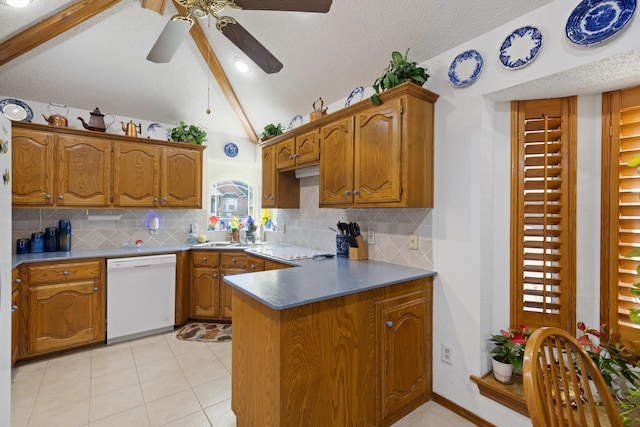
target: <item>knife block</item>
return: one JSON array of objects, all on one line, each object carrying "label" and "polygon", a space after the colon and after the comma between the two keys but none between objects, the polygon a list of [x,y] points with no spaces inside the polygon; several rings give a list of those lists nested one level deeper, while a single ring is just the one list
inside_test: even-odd
[{"label": "knife block", "polygon": [[368,259],[368,253],[367,244],[361,235],[360,235],[355,238],[358,247],[349,247],[349,258],[352,260],[364,260]]}]

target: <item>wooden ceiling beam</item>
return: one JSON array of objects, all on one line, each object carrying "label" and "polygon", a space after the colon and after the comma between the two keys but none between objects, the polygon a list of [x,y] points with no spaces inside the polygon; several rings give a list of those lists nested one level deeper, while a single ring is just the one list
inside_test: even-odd
[{"label": "wooden ceiling beam", "polygon": [[110,8],[122,0],[81,0],[44,20],[37,23],[6,41],[0,44],[0,66],[1,66],[34,48],[48,41],[81,23]]},{"label": "wooden ceiling beam", "polygon": [[142,7],[148,9],[152,10],[156,12],[161,15],[164,15],[165,8],[168,0],[142,0]]},{"label": "wooden ceiling beam", "polygon": [[[255,132],[226,75],[202,28],[197,21],[191,28],[190,33],[195,43],[202,55],[216,81],[239,119],[250,141],[256,144],[258,140],[256,132]],[[173,0],[173,3],[178,11],[184,14],[186,11],[180,4]]]}]

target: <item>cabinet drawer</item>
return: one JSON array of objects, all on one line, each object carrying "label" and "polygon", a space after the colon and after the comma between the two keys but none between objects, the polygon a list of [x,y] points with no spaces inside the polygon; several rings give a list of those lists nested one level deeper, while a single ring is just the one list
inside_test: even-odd
[{"label": "cabinet drawer", "polygon": [[201,251],[199,252],[192,252],[192,265],[198,267],[198,266],[203,267],[201,266],[212,267],[218,267],[219,263],[219,255],[217,252],[209,251]]},{"label": "cabinet drawer", "polygon": [[31,285],[40,283],[44,283],[84,279],[100,278],[101,274],[101,260],[94,260],[96,261],[58,264],[40,264],[27,266],[28,282]]},{"label": "cabinet drawer", "polygon": [[252,272],[259,271],[263,271],[265,267],[265,261],[262,259],[254,257],[248,257],[247,259],[247,263],[248,271]]},{"label": "cabinet drawer", "polygon": [[229,268],[241,268],[246,269],[247,265],[247,256],[242,252],[227,252],[221,254],[221,266]]}]

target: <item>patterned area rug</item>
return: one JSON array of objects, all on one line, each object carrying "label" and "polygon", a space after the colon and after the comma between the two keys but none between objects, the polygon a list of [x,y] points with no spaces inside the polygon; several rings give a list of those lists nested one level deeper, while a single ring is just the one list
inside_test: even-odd
[{"label": "patterned area rug", "polygon": [[176,335],[178,339],[193,341],[220,342],[230,341],[232,337],[232,325],[230,324],[211,323],[199,322],[191,322],[181,329]]}]

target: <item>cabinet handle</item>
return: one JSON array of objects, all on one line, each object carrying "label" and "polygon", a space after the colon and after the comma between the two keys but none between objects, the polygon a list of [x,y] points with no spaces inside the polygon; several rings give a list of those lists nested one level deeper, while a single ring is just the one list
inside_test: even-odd
[{"label": "cabinet handle", "polygon": [[354,195],[358,195],[359,193],[359,191],[358,190],[354,190],[353,193]]},{"label": "cabinet handle", "polygon": [[50,194],[46,194],[45,197],[47,199],[51,199],[51,195]]},{"label": "cabinet handle", "polygon": [[291,155],[289,155],[288,158],[290,160],[292,160],[294,157]]},{"label": "cabinet handle", "polygon": [[94,292],[96,292],[100,289],[97,287],[95,287],[93,288]]},{"label": "cabinet handle", "polygon": [[345,191],[345,195],[347,195],[347,196],[351,194],[350,191],[346,190],[348,191]]},{"label": "cabinet handle", "polygon": [[162,200],[164,202],[168,201],[167,200],[167,197],[163,197]]},{"label": "cabinet handle", "polygon": [[293,157],[297,159],[299,156],[297,153],[296,154],[295,153]]},{"label": "cabinet handle", "polygon": [[18,308],[18,306],[17,305],[13,305],[11,308],[11,313],[14,313]]},{"label": "cabinet handle", "polygon": [[255,263],[254,265],[253,263],[251,266],[251,269],[255,269],[256,267]]},{"label": "cabinet handle", "polygon": [[68,271],[63,271],[63,275],[66,276],[68,276],[69,272],[68,274]]},{"label": "cabinet handle", "polygon": [[156,197],[153,198],[154,203],[157,203],[158,202],[158,198]]},{"label": "cabinet handle", "polygon": [[58,198],[60,200],[61,200],[65,197],[63,195],[59,195]]},{"label": "cabinet handle", "polygon": [[20,280],[19,278],[15,280],[15,283],[19,283],[17,284],[21,283],[21,278]]},{"label": "cabinet handle", "polygon": [[202,262],[207,262],[207,258],[205,257],[203,257],[202,260]]},{"label": "cabinet handle", "polygon": [[233,263],[236,263],[237,261],[234,257],[232,260]]},{"label": "cabinet handle", "polygon": [[270,195],[269,200],[274,200],[274,198],[275,197],[271,196]]},{"label": "cabinet handle", "polygon": [[213,274],[213,278],[217,278],[218,276],[218,274]]},{"label": "cabinet handle", "polygon": [[386,326],[390,328],[394,326],[392,325],[394,325],[392,321],[387,321],[386,324]]}]

